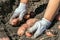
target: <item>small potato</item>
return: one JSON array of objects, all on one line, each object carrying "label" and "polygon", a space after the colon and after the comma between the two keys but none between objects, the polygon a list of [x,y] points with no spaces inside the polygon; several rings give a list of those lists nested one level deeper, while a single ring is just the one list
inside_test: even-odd
[{"label": "small potato", "polygon": [[33,35],[31,33],[27,32],[25,34],[27,37],[31,37]]},{"label": "small potato", "polygon": [[60,25],[58,25],[58,29],[60,29]]},{"label": "small potato", "polygon": [[11,40],[7,37],[3,37],[1,38],[0,39],[1,40]]},{"label": "small potato", "polygon": [[24,16],[25,19],[29,19],[30,17],[30,15],[28,15]]},{"label": "small potato", "polygon": [[26,24],[24,24],[18,29],[17,34],[20,36],[22,36],[27,28],[28,28],[28,25]]},{"label": "small potato", "polygon": [[12,25],[14,26],[18,24],[19,20],[20,19],[15,18],[17,19],[13,19],[11,22],[11,26]]},{"label": "small potato", "polygon": [[3,37],[5,38],[1,38],[4,40],[11,40],[7,37]]},{"label": "small potato", "polygon": [[28,26],[32,26],[38,19],[34,18],[30,18],[32,19],[27,20],[26,24],[28,24]]},{"label": "small potato", "polygon": [[[46,35],[49,36],[54,36],[53,32],[52,34],[53,30],[49,31],[50,30],[46,31]],[[51,31],[52,31],[52,32],[51,33]]]}]

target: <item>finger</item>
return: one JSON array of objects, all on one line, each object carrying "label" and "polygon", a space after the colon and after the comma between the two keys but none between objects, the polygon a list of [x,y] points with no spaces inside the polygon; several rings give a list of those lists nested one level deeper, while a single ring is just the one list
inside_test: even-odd
[{"label": "finger", "polygon": [[32,33],[33,32],[38,28],[37,24],[35,23],[29,30],[28,28],[28,32]]},{"label": "finger", "polygon": [[43,32],[46,28],[47,27],[41,26],[39,23],[37,31],[35,33],[32,38],[35,38],[42,34]]}]

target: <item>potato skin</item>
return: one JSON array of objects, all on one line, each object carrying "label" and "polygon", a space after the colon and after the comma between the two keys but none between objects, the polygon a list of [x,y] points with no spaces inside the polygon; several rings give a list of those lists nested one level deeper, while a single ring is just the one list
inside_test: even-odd
[{"label": "potato skin", "polygon": [[60,25],[58,25],[58,29],[60,29]]},{"label": "potato skin", "polygon": [[19,19],[15,18],[16,19],[12,19],[10,22],[10,23],[12,26],[16,26],[19,22]]},{"label": "potato skin", "polygon": [[27,25],[31,27],[38,19],[34,18],[30,18],[32,19],[27,20],[26,24],[29,24]]},{"label": "potato skin", "polygon": [[25,34],[27,37],[31,37],[33,35],[31,33],[27,32]]},{"label": "potato skin", "polygon": [[24,17],[25,19],[29,19],[30,17],[30,15],[25,15]]},{"label": "potato skin", "polygon": [[0,39],[1,40],[11,40],[7,37],[3,37],[1,38]]},{"label": "potato skin", "polygon": [[51,32],[55,32],[52,30],[50,31],[46,31],[46,35],[49,36],[53,36],[55,35]]},{"label": "potato skin", "polygon": [[24,24],[18,29],[17,34],[20,36],[22,36],[27,28],[29,26],[26,24]]}]

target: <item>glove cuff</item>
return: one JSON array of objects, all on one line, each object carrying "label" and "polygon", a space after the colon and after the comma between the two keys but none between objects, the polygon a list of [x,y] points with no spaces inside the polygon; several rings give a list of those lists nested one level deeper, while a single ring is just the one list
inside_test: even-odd
[{"label": "glove cuff", "polygon": [[44,18],[41,19],[43,20],[41,20],[43,24],[46,24],[48,26],[52,23],[48,20]]},{"label": "glove cuff", "polygon": [[26,8],[27,4],[23,3],[20,3],[18,7],[20,8],[23,7],[21,8]]}]

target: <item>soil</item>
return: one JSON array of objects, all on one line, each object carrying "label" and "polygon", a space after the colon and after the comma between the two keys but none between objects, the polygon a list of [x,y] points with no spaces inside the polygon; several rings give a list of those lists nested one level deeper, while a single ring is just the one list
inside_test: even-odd
[{"label": "soil", "polygon": [[[12,26],[8,23],[10,18],[12,15],[14,11],[19,4],[19,0],[0,0],[0,37],[9,37],[10,39],[11,40],[41,40],[41,38],[44,38],[43,40],[60,40],[60,29],[58,29],[58,25],[60,25],[60,21],[57,21],[55,18],[52,23],[52,24],[48,30],[54,30],[56,34],[57,35],[53,37],[49,37],[46,36],[45,31],[43,34],[37,38],[36,39],[26,38],[24,34],[22,37],[19,37],[17,34],[17,28],[18,30],[19,26],[14,27]],[[35,16],[34,18],[38,18],[39,20],[43,17],[46,7],[48,3],[48,0],[36,0],[38,1],[34,0],[29,0],[28,6],[29,4],[28,9],[27,13],[28,12],[32,12],[30,11],[34,12]],[[25,22],[23,21],[22,21],[21,25]],[[46,38],[44,37],[48,37],[47,38]]]}]

